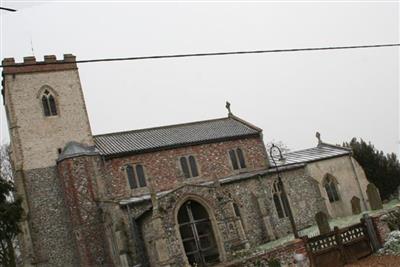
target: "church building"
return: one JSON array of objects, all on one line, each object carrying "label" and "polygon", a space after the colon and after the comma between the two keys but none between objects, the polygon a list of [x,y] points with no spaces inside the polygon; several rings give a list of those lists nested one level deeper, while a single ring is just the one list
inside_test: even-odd
[{"label": "church building", "polygon": [[361,210],[370,209],[366,191],[368,183],[364,171],[352,156],[351,150],[322,142],[320,136],[315,147],[271,157],[263,141],[268,135],[255,125],[229,112],[226,117],[187,123],[98,135],[92,135],[75,57],[67,53],[62,60],[48,55],[40,62],[33,57],[25,57],[23,63],[16,63],[13,58],[3,59],[2,92],[8,123],[11,142],[11,157],[17,193],[22,197],[24,212],[19,239],[24,266],[151,266],[211,266],[233,259],[235,251],[252,248],[290,234],[292,229],[289,217],[292,212],[297,230],[313,225],[315,214],[322,211],[332,218],[351,215],[353,201],[357,202]]}]

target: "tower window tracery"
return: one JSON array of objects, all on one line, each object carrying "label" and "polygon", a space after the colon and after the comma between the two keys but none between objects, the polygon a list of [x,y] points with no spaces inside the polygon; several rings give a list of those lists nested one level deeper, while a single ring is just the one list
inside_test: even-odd
[{"label": "tower window tracery", "polygon": [[46,89],[43,93],[41,98],[43,109],[44,115],[47,117],[51,116],[55,116],[58,114],[57,111],[57,107],[55,99],[53,95]]}]

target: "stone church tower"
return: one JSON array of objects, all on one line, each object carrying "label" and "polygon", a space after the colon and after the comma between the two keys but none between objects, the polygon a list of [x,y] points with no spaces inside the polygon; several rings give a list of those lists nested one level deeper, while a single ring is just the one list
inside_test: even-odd
[{"label": "stone church tower", "polygon": [[[14,58],[3,59],[3,95],[11,140],[12,162],[15,172],[15,182],[18,194],[23,197],[24,218],[22,223],[21,250],[27,266],[70,266],[85,265],[78,254],[82,251],[79,242],[80,235],[76,233],[71,217],[71,210],[80,210],[79,203],[71,203],[64,193],[72,188],[66,189],[65,184],[69,184],[68,177],[60,177],[59,168],[62,152],[67,143],[75,141],[87,147],[93,148],[93,140],[76,63],[74,55],[64,55],[64,60],[57,60],[55,56],[45,56],[45,63],[58,63],[56,64],[45,64],[36,61],[35,57],[25,57],[23,63],[15,64]],[[87,202],[94,207],[95,202]]]}]

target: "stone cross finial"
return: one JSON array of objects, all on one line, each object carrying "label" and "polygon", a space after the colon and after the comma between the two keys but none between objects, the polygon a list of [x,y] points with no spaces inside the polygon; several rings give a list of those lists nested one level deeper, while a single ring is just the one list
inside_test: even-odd
[{"label": "stone cross finial", "polygon": [[321,134],[318,132],[316,132],[316,137],[318,140],[318,145],[320,145],[322,143],[321,138]]},{"label": "stone cross finial", "polygon": [[226,108],[228,111],[228,116],[232,115],[231,109],[230,108],[230,104],[231,106],[230,102],[226,101]]}]

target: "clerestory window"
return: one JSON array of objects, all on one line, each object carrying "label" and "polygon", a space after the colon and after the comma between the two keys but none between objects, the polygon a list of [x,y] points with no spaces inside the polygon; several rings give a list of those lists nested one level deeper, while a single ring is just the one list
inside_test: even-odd
[{"label": "clerestory window", "polygon": [[240,148],[236,148],[238,149],[233,149],[229,151],[229,156],[231,161],[232,167],[235,170],[246,168],[246,164],[243,152]]},{"label": "clerestory window", "polygon": [[196,161],[194,156],[185,156],[180,158],[180,162],[182,171],[186,179],[187,178],[195,177],[199,176],[197,165]]},{"label": "clerestory window", "polygon": [[57,114],[57,108],[55,99],[53,95],[46,89],[43,93],[41,100],[42,101],[43,111],[45,116],[47,117],[52,116],[56,116]]},{"label": "clerestory window", "polygon": [[136,164],[138,165],[126,165],[125,169],[126,173],[126,174],[130,188],[133,189],[142,187],[146,187],[146,180],[143,166],[140,164]]}]

